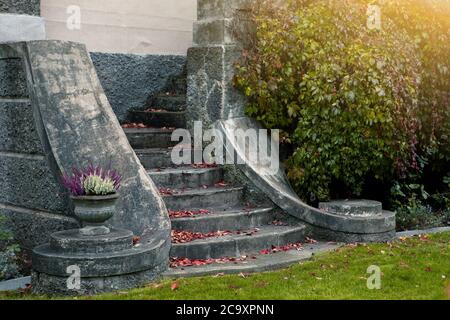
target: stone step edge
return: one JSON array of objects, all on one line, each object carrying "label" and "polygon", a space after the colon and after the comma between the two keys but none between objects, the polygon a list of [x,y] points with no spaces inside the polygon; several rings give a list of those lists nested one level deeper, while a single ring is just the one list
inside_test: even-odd
[{"label": "stone step edge", "polygon": [[200,196],[211,195],[220,193],[235,192],[243,192],[244,188],[242,187],[227,186],[223,187],[219,187],[211,186],[212,187],[204,188],[192,188],[184,190],[180,189],[171,189],[174,193],[170,195],[164,194],[162,195],[163,199],[165,198],[172,197],[177,198],[192,196]]},{"label": "stone step edge", "polygon": [[202,266],[179,267],[167,270],[162,275],[163,278],[170,279],[186,277],[196,277],[223,274],[228,274],[251,273],[268,271],[286,268],[296,263],[303,262],[309,260],[316,255],[334,251],[338,248],[342,246],[342,244],[329,243],[323,242],[317,242],[319,243],[305,245],[304,249],[299,251],[293,250],[265,255],[260,254],[256,255],[257,259],[246,261],[249,263],[238,262],[237,264],[233,262],[225,263],[218,263]]},{"label": "stone step edge", "polygon": [[223,169],[222,167],[206,168],[197,168],[187,165],[185,166],[181,166],[165,168],[156,168],[146,169],[147,173],[150,175],[159,175],[180,174],[178,175],[186,174],[186,175],[206,173],[211,172],[218,171],[222,171]]},{"label": "stone step edge", "polygon": [[[248,238],[257,239],[263,239],[271,236],[271,233],[275,231],[275,228],[279,228],[278,232],[275,234],[279,237],[284,237],[290,234],[298,232],[304,232],[306,228],[306,225],[292,226],[277,226],[269,225],[267,226],[262,226],[248,230],[234,230],[230,230],[232,234],[224,236],[212,237],[190,241],[185,243],[172,243],[172,248],[177,247],[185,247],[206,245],[213,246],[220,243],[227,242],[238,242],[247,240]],[[259,229],[259,231],[250,236],[246,234],[247,231],[250,232],[254,229]],[[238,231],[241,233],[237,234]]]},{"label": "stone step edge", "polygon": [[155,110],[147,110],[149,111],[143,110],[138,110],[130,111],[130,113],[135,114],[156,114],[161,115],[161,114],[174,116],[181,115],[186,115],[187,113],[187,111],[170,111],[162,109],[161,110],[157,109]]},{"label": "stone step edge", "polygon": [[[127,134],[140,134],[144,135],[153,134],[169,134],[171,135],[173,133],[174,129],[161,128],[153,127],[149,127],[147,128],[122,128],[126,135]],[[135,149],[138,150],[146,150],[145,148],[143,149]],[[153,148],[154,149],[165,149],[163,148]],[[147,149],[151,149],[151,148],[147,148]]]},{"label": "stone step edge", "polygon": [[172,221],[176,221],[181,223],[187,221],[201,221],[213,219],[234,218],[241,216],[249,216],[261,214],[269,214],[275,209],[272,207],[257,207],[259,208],[246,209],[242,208],[241,210],[237,209],[230,209],[223,211],[212,211],[208,214],[200,215],[196,215],[191,217],[171,218]]}]

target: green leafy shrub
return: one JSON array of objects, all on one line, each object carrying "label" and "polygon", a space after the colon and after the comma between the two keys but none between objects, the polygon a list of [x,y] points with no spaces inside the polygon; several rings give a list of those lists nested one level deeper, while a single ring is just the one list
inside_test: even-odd
[{"label": "green leafy shrub", "polygon": [[255,12],[256,40],[244,52],[243,59],[237,67],[235,83],[249,98],[247,114],[262,122],[267,128],[281,128],[284,141],[291,144],[292,152],[287,162],[288,175],[294,188],[303,199],[312,202],[337,197],[357,196],[362,193],[368,176],[387,185],[396,176],[402,176],[412,168],[417,167],[417,135],[420,127],[418,107],[420,80],[420,57],[417,53],[415,45],[406,31],[400,28],[388,17],[384,17],[382,30],[367,29],[367,2],[356,0],[328,0],[318,1],[298,0],[288,2],[286,6],[274,8],[272,1],[260,2]]},{"label": "green leafy shrub", "polygon": [[[383,15],[395,21],[396,25],[407,32],[412,39],[421,62],[418,98],[418,118],[420,122],[420,129],[417,136],[418,165],[415,171],[411,170],[405,175],[397,179],[395,188],[399,185],[406,193],[403,199],[394,191],[393,198],[396,208],[401,208],[404,203],[408,203],[412,195],[421,201],[429,203],[436,211],[447,210],[450,206],[450,185],[442,178],[447,175],[450,167],[450,0],[392,0],[383,2]],[[408,190],[410,185],[416,186],[415,190]]]},{"label": "green leafy shrub", "polygon": [[398,230],[410,230],[428,228],[439,227],[444,225],[448,225],[450,221],[450,210],[437,211],[428,205],[424,205],[420,202],[415,201],[411,201],[408,205],[404,205],[397,210],[396,221]]},{"label": "green leafy shrub", "polygon": [[5,217],[0,214],[0,281],[11,279],[20,276],[19,267],[17,263],[17,255],[20,251],[19,246],[11,243],[12,239],[12,234],[4,225]]}]

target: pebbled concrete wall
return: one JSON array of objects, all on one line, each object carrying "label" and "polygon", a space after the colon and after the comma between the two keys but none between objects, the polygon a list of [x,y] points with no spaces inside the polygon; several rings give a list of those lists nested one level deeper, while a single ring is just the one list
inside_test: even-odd
[{"label": "pebbled concrete wall", "polygon": [[25,248],[30,249],[39,243],[47,242],[49,233],[75,227],[79,224],[73,219],[66,216],[67,199],[63,191],[51,173],[44,156],[43,148],[37,134],[33,116],[33,112],[26,87],[25,73],[22,68],[22,61],[17,58],[0,59],[0,186],[0,213],[7,216],[11,228],[21,245]]},{"label": "pebbled concrete wall", "polygon": [[40,0],[0,0],[0,13],[6,13],[25,14],[37,16],[41,15],[40,14]]},{"label": "pebbled concrete wall", "polygon": [[186,56],[172,55],[147,55],[100,53],[95,52],[90,55],[101,83],[113,110],[120,121],[125,121],[127,117],[127,111],[131,109],[136,109],[143,108],[150,99],[165,87],[170,77],[176,76],[182,73],[186,60]]}]

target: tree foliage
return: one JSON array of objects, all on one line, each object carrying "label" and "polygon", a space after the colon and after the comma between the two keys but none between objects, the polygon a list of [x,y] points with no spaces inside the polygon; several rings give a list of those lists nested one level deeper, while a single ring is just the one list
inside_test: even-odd
[{"label": "tree foliage", "polygon": [[263,1],[253,10],[257,36],[244,52],[242,61],[238,64],[235,83],[249,99],[247,114],[256,118],[269,128],[283,129],[284,140],[291,144],[292,152],[288,160],[288,175],[296,191],[307,201],[326,200],[331,196],[359,196],[370,179],[387,186],[423,171],[423,164],[433,157],[442,160],[441,169],[448,165],[449,103],[449,19],[435,8],[433,1],[411,0],[380,1],[381,15],[381,29],[372,29],[367,26],[367,7],[374,1],[360,0],[296,0],[280,6],[272,1]]}]

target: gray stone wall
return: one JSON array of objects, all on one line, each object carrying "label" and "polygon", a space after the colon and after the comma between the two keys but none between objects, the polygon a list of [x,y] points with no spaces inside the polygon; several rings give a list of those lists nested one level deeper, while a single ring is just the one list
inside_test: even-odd
[{"label": "gray stone wall", "polygon": [[22,245],[30,250],[35,244],[48,241],[48,233],[77,226],[77,222],[70,217],[66,217],[67,197],[51,173],[46,161],[41,143],[37,134],[34,122],[33,112],[26,87],[26,82],[21,60],[17,58],[0,59],[0,199],[0,213],[6,215],[11,228]]},{"label": "gray stone wall", "polygon": [[[0,213],[7,216],[11,227],[21,245],[28,249],[48,241],[49,234],[56,231],[77,227],[78,223],[67,213],[68,201],[65,191],[51,173],[35,126],[32,107],[28,95],[22,61],[18,58],[0,58]],[[182,73],[186,58],[182,56],[148,56],[102,53],[92,53],[91,56],[103,87],[113,109],[120,120],[125,121],[129,109],[143,108],[148,100],[164,88],[169,77]]]},{"label": "gray stone wall", "polygon": [[0,0],[0,13],[8,13],[23,14],[39,16],[40,14],[40,0]]},{"label": "gray stone wall", "polygon": [[121,122],[127,120],[127,111],[133,109],[141,109],[145,107],[150,99],[165,87],[169,78],[182,73],[186,60],[186,56],[168,55],[146,55],[99,53],[91,53],[91,58],[97,71],[101,84],[116,115]]}]

